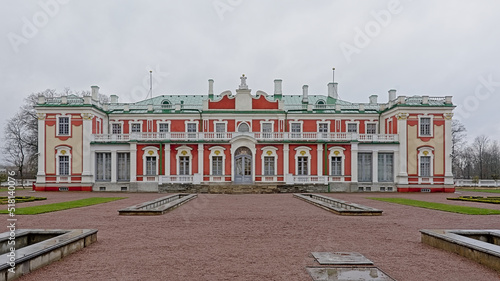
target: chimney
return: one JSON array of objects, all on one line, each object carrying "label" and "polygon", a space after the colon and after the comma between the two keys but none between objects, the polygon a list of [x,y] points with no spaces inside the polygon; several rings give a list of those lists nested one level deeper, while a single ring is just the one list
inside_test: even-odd
[{"label": "chimney", "polygon": [[274,98],[280,100],[282,99],[282,80],[280,79],[275,79],[274,82]]},{"label": "chimney", "polygon": [[334,82],[333,85],[334,90],[332,91],[334,91],[333,96],[335,99],[338,99],[338,83],[336,82]]},{"label": "chimney", "polygon": [[212,79],[210,79],[208,80],[209,84],[209,88],[208,92],[209,100],[213,100],[214,93],[213,90],[213,86],[214,80]]},{"label": "chimney", "polygon": [[91,86],[92,94],[92,100],[97,101],[99,100],[99,87],[97,86]]},{"label": "chimney", "polygon": [[302,103],[308,103],[308,85],[303,85],[302,90],[303,88],[303,96]]},{"label": "chimney", "polygon": [[373,105],[377,104],[377,100],[378,96],[376,95],[371,95],[369,98],[369,102],[372,106]]},{"label": "chimney", "polygon": [[111,95],[110,98],[111,103],[114,104],[118,103],[118,96],[116,95]]},{"label": "chimney", "polygon": [[389,95],[389,101],[395,100],[396,98],[396,90],[394,89],[392,89],[388,91]]},{"label": "chimney", "polygon": [[334,86],[332,81],[331,83],[329,83],[327,84],[328,88],[328,97],[334,98]]},{"label": "chimney", "polygon": [[44,94],[39,94],[38,97],[38,104],[45,104],[46,102],[45,96],[42,95]]}]

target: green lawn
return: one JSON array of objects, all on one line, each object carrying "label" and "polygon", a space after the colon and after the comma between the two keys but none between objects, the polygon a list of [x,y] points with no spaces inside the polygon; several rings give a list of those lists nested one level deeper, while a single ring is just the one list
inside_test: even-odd
[{"label": "green lawn", "polygon": [[495,193],[500,193],[500,189],[458,189],[457,187],[457,190],[463,191],[478,192]]},{"label": "green lawn", "polygon": [[450,212],[463,214],[478,215],[485,215],[500,214],[500,210],[487,209],[481,208],[471,207],[452,205],[422,201],[402,198],[367,198],[369,199],[399,204],[418,207],[437,210]]},{"label": "green lawn", "polygon": [[[94,198],[89,198],[78,200],[57,203],[35,206],[20,208],[16,208],[15,213],[17,215],[32,215],[63,210],[88,206],[109,202],[126,198],[127,197],[92,197]],[[0,210],[0,214],[8,214],[8,210]]]}]

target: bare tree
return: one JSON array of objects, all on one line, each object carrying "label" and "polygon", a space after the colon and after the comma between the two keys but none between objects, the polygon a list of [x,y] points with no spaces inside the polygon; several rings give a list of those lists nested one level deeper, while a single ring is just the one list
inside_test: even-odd
[{"label": "bare tree", "polygon": [[15,166],[18,170],[20,179],[24,179],[26,169],[26,165],[30,157],[36,153],[31,144],[30,135],[31,133],[28,129],[24,117],[21,113],[17,113],[15,116],[8,120],[7,125],[5,128],[5,142],[3,148],[3,152],[6,157],[7,162]]},{"label": "bare tree", "polygon": [[465,153],[464,148],[467,145],[466,140],[466,129],[464,125],[458,120],[453,120],[452,123],[452,170],[455,177],[463,177],[464,173],[463,169],[465,164],[463,160],[464,160],[463,155]]},{"label": "bare tree", "polygon": [[485,167],[487,156],[487,152],[490,141],[488,137],[484,135],[480,135],[474,139],[472,146],[473,151],[475,152],[474,155],[474,159],[477,165],[476,174],[480,179],[484,179],[487,177]]}]

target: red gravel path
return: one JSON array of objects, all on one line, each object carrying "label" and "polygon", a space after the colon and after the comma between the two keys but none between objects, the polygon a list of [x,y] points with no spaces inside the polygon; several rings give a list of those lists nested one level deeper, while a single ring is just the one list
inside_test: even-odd
[{"label": "red gravel path", "polygon": [[373,217],[353,217],[339,216],[292,197],[292,194],[246,195],[223,195],[201,194],[195,199],[165,215],[146,217],[120,216],[116,210],[159,197],[164,194],[39,192],[17,191],[18,195],[31,195],[49,197],[47,201],[19,204],[18,207],[35,205],[93,197],[130,197],[126,199],[98,205],[32,216],[18,216],[18,228],[98,228],[98,242],[61,260],[21,278],[20,280],[198,280],[311,280],[305,270],[305,266],[317,266],[309,253],[315,251],[355,251],[363,254],[389,275],[398,280],[486,280],[500,280],[499,273],[460,256],[430,247],[421,243],[419,229],[443,228],[448,229],[500,229],[500,216],[471,216],[424,209],[370,200],[365,197],[402,197],[421,200],[496,209],[500,209],[500,205],[465,202],[446,201],[446,197],[458,194],[404,194],[398,193],[324,194],[331,197],[350,201],[384,210],[383,216]]}]

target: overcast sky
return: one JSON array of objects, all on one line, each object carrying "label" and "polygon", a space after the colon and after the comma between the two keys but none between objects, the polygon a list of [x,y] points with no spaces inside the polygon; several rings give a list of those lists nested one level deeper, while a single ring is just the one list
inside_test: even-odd
[{"label": "overcast sky", "polygon": [[199,0],[187,1],[71,1],[67,0],[3,1],[0,13],[0,52],[1,138],[6,120],[15,113],[29,94],[50,88],[60,91],[67,87],[77,91],[90,90],[90,85],[99,85],[103,94],[117,94],[122,102],[133,102],[146,98],[149,70],[153,70],[155,79],[154,94],[207,94],[208,79],[215,79],[214,89],[216,93],[237,88],[241,74],[247,75],[249,88],[273,94],[273,79],[283,79],[283,94],[301,94],[301,85],[308,84],[310,94],[327,94],[327,83],[332,80],[332,67],[336,68],[335,79],[339,84],[339,94],[342,99],[354,102],[367,102],[370,95],[377,94],[380,102],[386,102],[389,88],[397,89],[397,95],[452,96],[457,107],[455,116],[461,117],[470,137],[485,134],[500,141],[499,110],[500,92],[500,1],[412,1],[408,0],[394,1],[330,1]]}]

